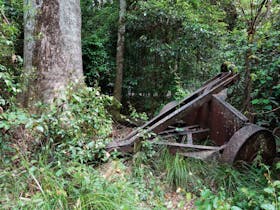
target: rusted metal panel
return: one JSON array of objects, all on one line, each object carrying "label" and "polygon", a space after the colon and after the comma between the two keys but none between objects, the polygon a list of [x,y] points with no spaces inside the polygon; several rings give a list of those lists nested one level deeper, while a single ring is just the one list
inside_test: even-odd
[{"label": "rusted metal panel", "polygon": [[204,160],[206,161],[215,159],[220,158],[220,155],[219,150],[202,150],[204,151],[192,152],[180,152],[179,154],[183,156],[188,157]]},{"label": "rusted metal panel", "polygon": [[228,103],[219,98],[217,95],[213,95],[212,98],[211,103],[210,114],[208,120],[209,120],[208,125],[211,131],[210,138],[211,136],[212,141],[214,141],[216,145],[222,145],[229,141],[229,140],[234,133],[238,130],[247,122],[248,122],[248,119],[232,106]]},{"label": "rusted metal panel", "polygon": [[228,85],[232,83],[237,76],[238,75],[234,75],[221,82],[208,91],[200,95],[194,100],[191,101],[186,104],[180,104],[178,105],[183,105],[177,109],[164,118],[153,124],[149,127],[149,131],[151,131],[155,133],[158,133],[162,131],[170,125],[181,119],[185,116],[190,113],[198,107],[200,107],[211,100],[213,94],[220,92],[223,89]]}]

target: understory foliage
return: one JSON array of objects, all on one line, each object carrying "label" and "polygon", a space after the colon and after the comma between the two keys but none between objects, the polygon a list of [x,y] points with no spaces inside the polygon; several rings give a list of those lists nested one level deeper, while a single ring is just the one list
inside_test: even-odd
[{"label": "understory foliage", "polygon": [[87,84],[91,86],[95,85],[97,82],[101,87],[103,92],[109,94],[107,93],[112,93],[113,88],[113,84],[115,76],[115,60],[116,52],[117,32],[118,10],[117,4],[106,3],[100,7],[94,4],[92,0],[81,0],[82,18],[82,40],[83,66]]},{"label": "understory foliage", "polygon": [[134,194],[134,189],[132,184],[124,178],[117,181],[109,181],[102,177],[100,173],[92,167],[76,162],[63,162],[57,161],[47,164],[44,159],[34,160],[30,162],[22,157],[19,168],[13,168],[11,165],[1,169],[0,176],[0,205],[1,209],[58,209],[102,209],[106,210],[125,209],[137,209],[138,199]]},{"label": "understory foliage", "polygon": [[[241,110],[255,122],[261,125],[272,129],[279,126],[279,118],[280,114],[279,110],[280,102],[279,104],[280,65],[279,27],[280,7],[279,1],[271,1],[269,15],[259,17],[258,21],[261,22],[255,30],[254,38],[250,38],[248,34],[248,20],[252,15],[256,15],[256,8],[260,5],[262,1],[253,1],[251,5],[249,1],[239,1],[242,3],[235,3],[239,15],[236,23],[236,27],[229,33],[228,32],[224,48],[224,59],[232,61],[237,67],[241,76],[239,84],[234,88],[238,89],[231,95],[235,96],[229,99]],[[251,110],[244,109],[243,104],[244,95],[245,94],[240,94],[240,90],[244,92],[246,64],[246,56],[250,51],[250,55],[247,59],[250,65],[250,77],[252,81],[252,90],[250,94],[251,100],[250,102]]]},{"label": "understory foliage", "polygon": [[199,197],[196,202],[198,209],[249,209],[253,208],[270,209],[276,209],[280,207],[279,201],[280,197],[279,188],[280,190],[280,183],[275,173],[272,179],[270,168],[264,165],[256,166],[249,166],[242,168],[244,169],[237,170],[227,165],[223,165],[214,161],[207,164],[198,160],[187,160],[177,155],[178,156],[166,158],[167,181],[174,186],[184,186],[185,191],[196,193]]},{"label": "understory foliage", "polygon": [[252,94],[252,103],[256,117],[255,121],[262,125],[274,127],[280,124],[280,111],[275,109],[280,108],[280,78],[279,74],[280,70],[280,46],[279,42],[280,38],[280,23],[275,19],[279,19],[280,15],[280,8],[278,8],[278,14],[276,14],[274,22],[267,23],[259,33],[259,37],[256,49],[255,55],[258,63],[254,69],[252,76],[254,88]]},{"label": "understory foliage", "polygon": [[[197,209],[217,209],[222,210],[231,209],[235,210],[244,209],[264,209],[268,210],[272,209],[276,210],[280,208],[280,183],[279,178],[280,166],[279,162],[270,167],[258,161],[252,165],[240,165],[238,169],[213,160],[214,161],[205,162],[200,160],[185,158],[179,155],[171,155],[166,148],[160,148],[158,153],[153,152],[154,147],[148,142],[143,148],[145,152],[140,156],[141,164],[136,164],[143,170],[149,165],[148,167],[154,168],[156,174],[162,177],[163,181],[168,183],[172,187],[181,193],[185,195],[186,201],[192,198],[196,200],[195,204]],[[160,175],[159,171],[164,173],[164,175]]]},{"label": "understory foliage", "polygon": [[20,127],[24,132],[30,134],[22,138],[23,143],[34,145],[35,150],[39,145],[43,149],[48,149],[54,158],[58,155],[62,158],[82,162],[89,162],[95,160],[101,154],[100,150],[105,147],[112,129],[112,122],[106,108],[110,106],[111,98],[101,94],[98,88],[81,87],[80,89],[70,87],[67,92],[65,100],[56,100],[52,105],[48,106],[40,104],[37,105],[41,114],[30,114],[24,110],[16,109],[12,109],[8,110],[0,116],[0,129],[2,129],[1,146],[7,142],[18,143],[13,141],[13,133],[16,137]]},{"label": "understory foliage", "polygon": [[16,54],[16,49],[20,32],[20,27],[18,23],[14,18],[16,16],[21,17],[17,12],[17,7],[21,4],[18,2],[12,1],[8,3],[4,1],[0,0],[0,61],[0,106],[5,109],[12,103],[15,102],[15,95],[20,91],[19,88],[18,77],[17,79],[22,62],[22,60],[20,56]]}]

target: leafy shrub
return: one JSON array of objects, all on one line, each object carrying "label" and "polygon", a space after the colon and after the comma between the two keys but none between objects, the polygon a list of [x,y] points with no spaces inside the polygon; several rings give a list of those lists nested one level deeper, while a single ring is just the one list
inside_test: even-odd
[{"label": "leafy shrub", "polygon": [[270,170],[267,166],[263,165],[261,166],[265,169],[266,169],[265,173],[262,175],[266,178],[266,182],[264,186],[260,188],[256,189],[251,188],[250,186],[240,187],[239,186],[238,191],[236,194],[233,198],[233,203],[234,205],[239,207],[242,209],[255,209],[260,208],[258,209],[272,210],[276,210],[280,208],[280,181],[278,180],[273,180],[271,176],[272,175]]},{"label": "leafy shrub", "polygon": [[230,209],[231,205],[230,204],[230,199],[228,198],[227,197],[224,189],[220,189],[218,195],[215,194],[210,191],[212,190],[207,189],[203,189],[200,194],[200,195],[199,199],[195,203],[198,210],[202,210],[207,209],[211,210],[212,209],[222,210],[226,210]]},{"label": "leafy shrub", "polygon": [[143,121],[147,121],[148,119],[148,117],[146,113],[144,112],[141,113],[137,112],[137,110],[131,105],[129,105],[129,109],[130,115],[131,118],[137,120],[139,119]]},{"label": "leafy shrub", "polygon": [[[15,102],[15,98],[16,94],[20,91],[19,84],[17,83],[15,75],[18,73],[19,69],[18,67],[21,65],[22,61],[21,57],[16,55],[15,48],[15,44],[19,35],[19,27],[14,20],[8,20],[6,16],[6,11],[9,13],[12,8],[12,4],[14,6],[19,4],[13,1],[9,3],[5,1],[0,0],[0,107],[6,109]],[[11,4],[11,5],[7,6],[6,4]]]},{"label": "leafy shrub", "polygon": [[98,6],[92,0],[81,0],[82,20],[82,43],[83,63],[83,67],[86,78],[86,82],[92,87],[97,82],[101,88],[103,93],[109,94],[112,93],[113,86],[115,75],[115,59],[116,53],[117,33],[118,11],[118,6],[117,2],[113,1],[112,2],[108,1],[99,2]]},{"label": "leafy shrub", "polygon": [[[26,127],[35,127],[41,131],[41,135],[46,138],[46,141],[57,145],[55,149],[57,154],[65,156],[65,157],[83,162],[93,161],[99,153],[97,152],[101,149],[104,148],[109,139],[109,135],[112,129],[111,124],[112,122],[109,114],[107,113],[106,106],[110,105],[111,98],[105,95],[101,95],[98,89],[84,87],[79,90],[71,88],[68,91],[66,100],[61,103],[63,101],[57,102],[60,106],[54,105],[51,106],[50,111],[46,112],[40,116],[40,118],[33,122],[28,123]],[[37,121],[40,124],[36,125]]]},{"label": "leafy shrub", "polygon": [[0,64],[0,87],[1,85],[0,94],[0,106],[8,108],[8,106],[14,104],[16,99],[15,96],[20,92],[19,85],[19,84],[15,82],[15,78],[8,72],[6,67]]},{"label": "leafy shrub", "polygon": [[[238,21],[238,27],[232,31],[232,33],[227,35],[227,44],[223,46],[225,47],[224,54],[225,60],[229,60],[235,63],[240,71],[241,79],[239,84],[233,94],[231,99],[236,107],[244,109],[242,106],[244,99],[244,94],[239,94],[241,89],[243,91],[246,85],[245,76],[245,66],[246,66],[244,58],[247,52],[250,51],[251,55],[248,59],[251,71],[250,75],[252,82],[251,101],[250,105],[252,109],[247,112],[248,116],[260,125],[273,129],[279,125],[279,98],[280,94],[279,77],[279,31],[280,25],[278,20],[280,12],[277,2],[273,2],[272,6],[271,15],[265,18],[265,20],[257,28],[253,43],[249,44],[248,41],[247,33],[244,33],[246,27],[247,27],[245,22],[241,17]],[[256,3],[256,6],[260,3]]]},{"label": "leafy shrub", "polygon": [[108,92],[108,88],[112,88],[113,84],[113,79],[114,73],[112,73],[112,69],[114,68],[114,64],[112,61],[112,59],[107,51],[105,50],[106,40],[100,38],[95,34],[94,34],[90,36],[85,38],[82,43],[83,45],[83,61],[84,61],[86,65],[84,68],[86,78],[86,82],[91,86],[92,86],[96,85],[95,84],[97,80],[101,86],[104,87],[104,91]]},{"label": "leafy shrub", "polygon": [[[200,196],[197,201],[196,205],[198,209],[230,209],[234,210],[247,209],[257,209],[276,210],[280,207],[279,203],[280,197],[280,184],[279,180],[272,180],[270,168],[264,165],[257,166],[259,167],[254,166],[250,168],[243,172],[248,174],[243,174],[235,170],[235,172],[231,170],[237,175],[236,180],[233,181],[234,185],[223,185],[220,179],[215,178],[218,185],[223,186],[216,190],[211,190],[208,188],[203,188],[200,193]],[[229,179],[229,178],[222,176],[221,179]]]},{"label": "leafy shrub", "polygon": [[110,106],[111,98],[100,93],[98,88],[85,88],[76,89],[69,87],[65,100],[58,100],[53,104],[49,106],[40,104],[38,105],[42,113],[40,114],[29,114],[26,112],[16,109],[16,111],[9,111],[0,116],[0,128],[5,129],[6,134],[10,134],[8,131],[16,130],[19,126],[23,126],[27,132],[31,133],[32,142],[44,148],[46,147],[50,147],[56,156],[61,156],[67,159],[77,160],[83,162],[93,161],[98,155],[102,156],[103,153],[99,151],[107,144],[105,143],[110,140],[109,136],[112,129],[110,115],[107,113],[106,106]]},{"label": "leafy shrub", "polygon": [[227,190],[223,188],[219,189],[218,193],[214,193],[208,189],[204,189],[201,191],[199,199],[196,201],[196,205],[197,209],[212,209],[223,210],[230,209],[234,210],[249,209],[255,209],[276,210],[280,208],[279,200],[280,202],[280,181],[279,181],[268,182],[265,188],[259,190],[255,190],[251,188],[242,187],[238,189],[234,196],[227,197]]}]

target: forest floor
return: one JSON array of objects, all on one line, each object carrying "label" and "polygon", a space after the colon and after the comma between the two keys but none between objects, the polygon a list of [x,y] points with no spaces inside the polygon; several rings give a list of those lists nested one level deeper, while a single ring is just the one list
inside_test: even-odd
[{"label": "forest floor", "polygon": [[[190,198],[188,193],[186,197],[185,191],[179,187],[175,189],[171,187],[167,184],[162,183],[161,187],[164,192],[164,206],[169,210],[188,210],[195,209],[195,198]],[[127,177],[131,176],[132,172],[133,164],[131,160],[125,162],[126,170],[122,170],[118,167],[116,162],[111,161],[102,165],[99,169],[103,177],[109,181],[111,181],[113,177],[122,177],[127,176]],[[113,139],[123,139],[131,132],[136,128],[129,127],[118,123],[114,123],[112,135]],[[145,206],[148,208],[152,208],[147,203],[143,202],[143,206]],[[164,172],[158,176],[165,176],[166,174]],[[153,190],[151,185],[146,187]]]},{"label": "forest floor", "polygon": [[[22,153],[28,153],[27,146],[31,142],[21,142],[16,139],[12,143],[17,151],[9,162],[2,161],[0,165],[0,209],[107,209],[158,210],[213,209],[224,210],[233,209],[237,210],[244,209],[265,209],[280,209],[279,203],[280,199],[280,161],[272,166],[267,166],[261,163],[254,165],[247,165],[243,168],[238,169],[228,165],[224,165],[216,161],[210,161],[206,162],[195,159],[181,157],[180,155],[171,155],[166,148],[155,147],[147,141],[143,143],[142,148],[136,153],[125,156],[123,155],[111,156],[105,160],[101,160],[91,163],[68,159],[65,159],[65,153],[58,153],[56,159],[52,157],[49,149],[42,150],[34,157],[23,156]],[[111,135],[112,139],[122,139],[135,129],[115,123]]]},{"label": "forest floor", "polygon": [[[163,204],[166,209],[171,210],[186,210],[195,209],[195,204],[194,206],[195,199],[193,198],[186,198],[186,196],[184,192],[181,188],[173,189],[169,186],[167,184],[161,183],[160,189],[161,188],[164,192],[163,197],[164,199]],[[118,179],[122,179],[125,177],[131,177],[132,173],[132,162],[130,161],[126,161],[125,164],[126,166],[124,171],[122,167],[119,167],[119,165],[117,161],[111,161],[109,162],[104,164],[98,168],[98,169],[103,177],[110,182]],[[153,205],[152,207],[148,202],[142,201],[142,202],[141,206],[146,209],[153,209]],[[152,192],[153,190],[153,186],[146,186],[146,187],[151,190],[151,192],[148,193],[154,193],[156,192]],[[149,184],[148,180],[147,180],[146,184]]]}]

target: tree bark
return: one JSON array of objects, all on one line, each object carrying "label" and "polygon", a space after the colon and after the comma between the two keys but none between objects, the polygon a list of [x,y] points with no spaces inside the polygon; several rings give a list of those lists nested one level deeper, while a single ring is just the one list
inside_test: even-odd
[{"label": "tree bark", "polygon": [[[252,85],[251,72],[252,66],[251,62],[252,50],[250,47],[246,50],[245,57],[245,84],[244,93],[243,110],[246,111],[251,112],[252,110],[251,99]],[[248,46],[249,46],[254,43],[254,34],[248,34]],[[251,123],[253,121],[252,116],[247,115]]]},{"label": "tree bark", "polygon": [[81,21],[80,0],[25,0],[26,11],[24,16],[25,22],[24,60],[24,76],[27,87],[23,95],[23,105],[27,107],[33,104],[37,101],[41,101],[45,103],[52,103],[57,98],[62,98],[68,85],[72,83],[76,84],[83,81],[82,59],[81,46]]},{"label": "tree bark", "polygon": [[125,24],[126,4],[126,0],[120,0],[119,22],[118,35],[117,47],[116,62],[116,76],[114,90],[114,98],[121,102],[122,96],[122,92],[123,74],[124,60],[125,40]]}]

